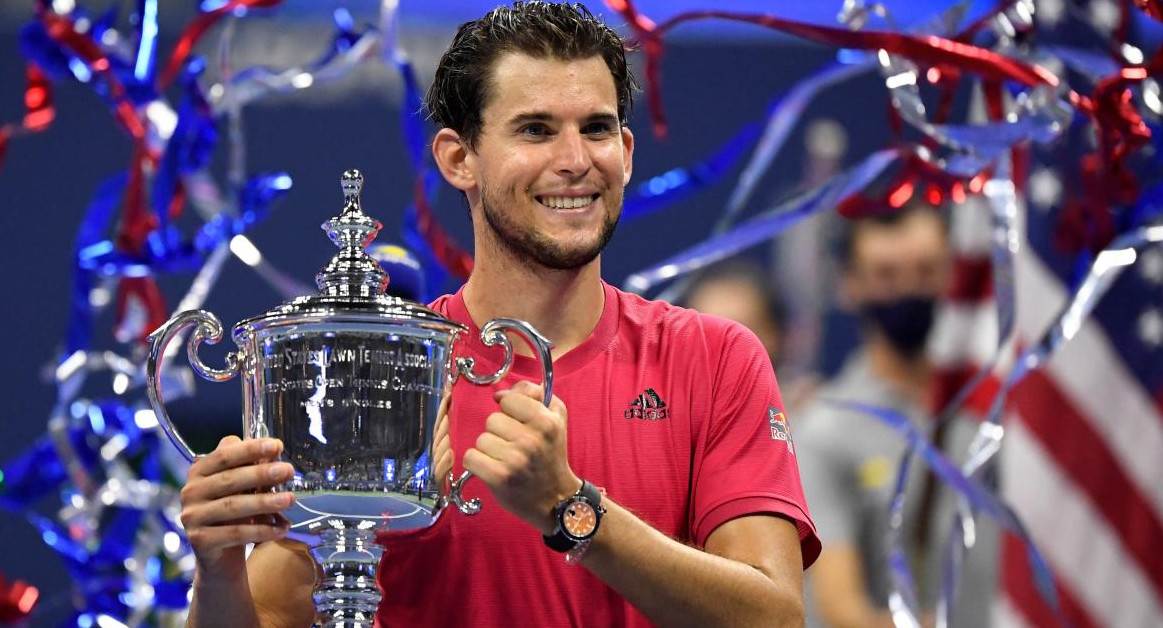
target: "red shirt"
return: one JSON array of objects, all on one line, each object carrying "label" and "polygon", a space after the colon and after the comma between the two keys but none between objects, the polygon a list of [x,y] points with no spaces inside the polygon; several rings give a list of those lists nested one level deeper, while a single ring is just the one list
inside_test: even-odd
[{"label": "red shirt", "polygon": [[[605,307],[597,327],[585,342],[554,361],[555,393],[568,408],[568,456],[573,473],[603,489],[613,499],[664,534],[701,547],[714,528],[735,517],[766,512],[785,516],[798,524],[805,569],[818,555],[821,547],[810,519],[773,369],[758,339],[742,325],[661,302],[651,302],[605,285]],[[384,628],[562,626],[646,628],[651,625],[635,608],[583,567],[567,565],[563,555],[544,547],[540,533],[503,509],[478,478],[467,483],[464,496],[482,498],[482,512],[468,517],[450,507],[433,527],[385,536],[386,551],[378,569],[384,596],[376,619]],[[475,443],[489,414],[497,409],[492,387],[475,386],[461,377],[453,387],[450,433],[459,474],[461,454]],[[498,367],[504,350],[483,345],[459,293],[439,298],[431,307],[472,330],[456,346],[456,354],[474,356],[478,373],[491,373]],[[519,379],[540,380],[540,368],[533,358],[516,356],[511,374],[497,386],[508,389]]]}]

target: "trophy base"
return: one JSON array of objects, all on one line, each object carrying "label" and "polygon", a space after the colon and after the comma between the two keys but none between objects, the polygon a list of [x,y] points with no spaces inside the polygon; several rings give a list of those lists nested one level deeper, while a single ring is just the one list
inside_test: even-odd
[{"label": "trophy base", "polygon": [[376,611],[382,596],[376,581],[376,569],[384,549],[376,543],[374,531],[368,525],[333,518],[324,524],[330,529],[320,532],[319,543],[310,549],[323,574],[314,591],[314,600],[321,628],[372,628]]}]

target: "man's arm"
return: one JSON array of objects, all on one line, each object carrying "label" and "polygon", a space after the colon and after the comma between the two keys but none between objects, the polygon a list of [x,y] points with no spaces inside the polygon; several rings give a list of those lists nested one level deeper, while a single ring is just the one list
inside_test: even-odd
[{"label": "man's arm", "polygon": [[[601,500],[608,511],[582,563],[661,627],[696,627],[802,626],[802,559],[797,526],[776,516],[745,516],[723,523],[706,538],[706,553],[668,538],[614,502],[617,496]],[[464,466],[486,483],[500,504],[545,535],[553,534],[554,524],[551,514],[554,504],[576,491],[581,482],[571,471],[566,460],[566,406],[555,396],[548,409],[540,403],[542,388],[524,380],[508,390],[496,394],[501,410],[487,417],[485,431],[464,455]]]},{"label": "man's arm", "polygon": [[250,591],[262,628],[309,628],[316,618],[313,596],[313,591],[319,569],[305,544],[294,541],[285,540],[260,544],[254,550],[247,561]]},{"label": "man's arm", "polygon": [[759,515],[734,518],[715,529],[707,539],[705,552],[670,539],[615,503],[602,499],[608,511],[581,563],[613,588],[657,625],[668,627],[766,627],[803,626],[802,581],[803,568],[798,531],[794,523],[775,516]]},{"label": "man's arm", "polygon": [[256,546],[247,560],[245,570],[240,578],[225,580],[206,577],[202,571],[196,571],[187,628],[203,626],[235,626],[255,628],[308,628],[314,623],[315,617],[312,594],[316,567],[305,545],[297,542],[282,540],[262,543]]}]

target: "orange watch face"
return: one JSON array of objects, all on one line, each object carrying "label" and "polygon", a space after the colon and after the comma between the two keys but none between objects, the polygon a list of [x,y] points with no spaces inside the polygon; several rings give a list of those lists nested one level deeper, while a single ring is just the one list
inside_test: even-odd
[{"label": "orange watch face", "polygon": [[582,501],[575,501],[567,506],[562,514],[562,526],[569,535],[576,538],[583,538],[593,533],[597,524],[597,516],[589,503]]}]

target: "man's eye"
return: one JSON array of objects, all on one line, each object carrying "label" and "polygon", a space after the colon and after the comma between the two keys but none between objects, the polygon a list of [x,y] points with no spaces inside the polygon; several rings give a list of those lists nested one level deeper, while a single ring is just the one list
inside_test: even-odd
[{"label": "man's eye", "polygon": [[544,125],[536,124],[524,126],[518,132],[524,135],[535,136],[543,136],[548,135],[549,131]]},{"label": "man's eye", "polygon": [[612,132],[612,126],[607,123],[592,123],[583,128],[583,132],[588,135],[605,135]]}]

